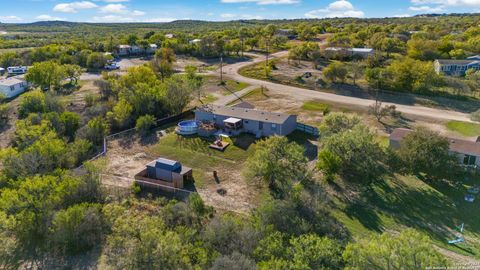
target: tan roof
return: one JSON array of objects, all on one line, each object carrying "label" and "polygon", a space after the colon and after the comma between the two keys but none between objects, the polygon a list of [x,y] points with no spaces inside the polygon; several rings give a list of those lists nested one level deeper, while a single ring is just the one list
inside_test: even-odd
[{"label": "tan roof", "polygon": [[268,122],[278,124],[283,124],[291,115],[287,114],[250,109],[235,107],[229,107],[214,105],[207,105],[197,109],[199,110],[213,113],[213,114],[225,116],[230,117],[240,118],[240,119],[257,121]]},{"label": "tan roof", "polygon": [[[461,139],[453,138],[448,138],[450,145],[450,151],[463,154],[467,154],[471,155],[480,156],[480,142],[470,141]],[[413,131],[408,129],[402,128],[396,128],[390,135],[390,140],[401,141],[406,136]]]}]

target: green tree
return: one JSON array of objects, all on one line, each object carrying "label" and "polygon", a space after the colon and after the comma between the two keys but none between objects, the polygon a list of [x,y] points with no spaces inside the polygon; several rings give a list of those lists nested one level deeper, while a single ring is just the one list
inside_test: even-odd
[{"label": "green tree", "polygon": [[113,116],[116,126],[121,129],[130,126],[132,119],[133,106],[125,99],[121,98],[113,108],[112,113],[113,111]]},{"label": "green tree", "polygon": [[309,174],[307,168],[307,160],[305,156],[303,147],[295,143],[290,143],[287,138],[274,136],[258,143],[254,154],[247,159],[245,174],[249,179],[261,179],[270,189],[275,196],[282,197],[289,193],[294,182],[302,182],[309,179]]},{"label": "green tree", "polygon": [[66,78],[67,75],[64,67],[60,65],[53,61],[48,61],[44,62],[35,63],[31,68],[29,68],[25,77],[26,80],[43,89],[49,89],[58,90],[62,81]]},{"label": "green tree", "polygon": [[162,82],[168,77],[172,75],[174,71],[173,68],[173,64],[176,60],[176,58],[175,54],[173,50],[169,48],[162,48],[156,51],[153,61],[152,59],[152,64],[153,70],[154,70],[159,74],[162,81]]},{"label": "green tree", "polygon": [[70,84],[72,85],[76,85],[80,77],[83,72],[83,70],[80,66],[76,65],[64,65],[65,73],[66,73],[66,77],[70,80]]},{"label": "green tree", "polygon": [[154,117],[150,115],[146,115],[139,117],[136,121],[136,126],[135,126],[138,132],[143,136],[147,135],[151,133],[153,128],[156,124],[155,117]]},{"label": "green tree", "polygon": [[407,135],[401,142],[398,152],[400,158],[409,172],[416,173],[425,173],[431,177],[442,178],[451,174],[457,165],[456,159],[449,151],[449,142],[447,138],[442,137],[437,133],[426,128],[419,128]]},{"label": "green tree", "polygon": [[350,130],[354,127],[360,123],[360,119],[357,115],[338,112],[333,112],[324,117],[321,124],[319,128],[322,134],[322,138],[333,134],[337,134],[346,131]]},{"label": "green tree", "polygon": [[56,213],[52,221],[52,225],[50,229],[50,237],[55,248],[63,254],[77,254],[88,250],[92,248],[102,241],[104,232],[106,231],[106,225],[101,210],[101,205],[84,203],[85,204],[77,204]]},{"label": "green tree", "polygon": [[108,127],[104,119],[100,118],[101,117],[97,117],[92,119],[87,123],[86,130],[86,135],[85,133],[86,138],[96,145],[101,145],[103,142],[104,137],[106,136],[108,131]]},{"label": "green tree", "polygon": [[36,90],[25,94],[21,97],[21,99],[18,110],[19,115],[21,118],[25,118],[27,116],[31,113],[43,113],[47,111],[47,107],[45,94],[41,91],[40,90]]},{"label": "green tree", "polygon": [[106,56],[102,53],[98,52],[94,52],[89,55],[88,56],[86,63],[86,65],[89,69],[96,70],[102,69],[107,63],[107,61],[112,57],[110,56]]},{"label": "green tree", "polygon": [[384,173],[384,165],[382,162],[384,159],[384,154],[377,142],[374,134],[366,127],[362,125],[357,125],[348,131],[335,134],[328,137],[323,140],[322,151],[327,151],[333,154],[341,160],[341,165],[340,174],[344,175],[350,180],[369,183],[370,181],[375,180],[382,174]]},{"label": "green tree", "polygon": [[70,112],[66,111],[61,114],[59,119],[62,125],[63,129],[63,133],[71,142],[74,138],[77,130],[79,129],[80,125],[80,116],[74,112]]},{"label": "green tree", "polygon": [[326,79],[330,81],[335,83],[339,80],[344,83],[346,77],[348,73],[348,71],[344,63],[338,62],[333,62],[323,69],[323,74]]},{"label": "green tree", "polygon": [[368,239],[364,239],[356,243],[348,244],[343,256],[347,264],[347,269],[356,270],[370,269],[374,270],[395,269],[405,270],[410,269],[426,269],[429,267],[443,267],[448,265],[446,259],[436,250],[428,237],[412,229],[403,230],[399,235],[392,235],[385,233],[380,236],[375,236]]}]

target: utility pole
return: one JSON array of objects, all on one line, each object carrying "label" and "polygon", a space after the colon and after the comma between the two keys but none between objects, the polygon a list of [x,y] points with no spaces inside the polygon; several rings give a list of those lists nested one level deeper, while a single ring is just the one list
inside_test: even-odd
[{"label": "utility pole", "polygon": [[221,53],[220,56],[220,83],[222,86],[224,82],[223,79],[223,53]]}]

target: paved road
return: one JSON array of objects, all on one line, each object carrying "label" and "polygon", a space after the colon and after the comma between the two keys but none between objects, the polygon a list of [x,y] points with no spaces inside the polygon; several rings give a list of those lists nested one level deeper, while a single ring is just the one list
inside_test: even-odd
[{"label": "paved road", "polygon": [[[238,74],[239,69],[252,64],[264,61],[266,57],[253,54],[248,54],[254,57],[252,60],[245,62],[237,63],[225,66],[224,71],[225,76],[238,81],[247,83],[253,86],[263,86],[268,88],[271,93],[284,95],[296,100],[305,101],[314,99],[347,105],[367,107],[373,104],[374,100],[353,97],[345,96],[322,92],[296,87],[284,85],[256,79],[248,78]],[[383,105],[395,105],[399,111],[405,114],[430,118],[438,120],[454,120],[471,122],[470,115],[463,113],[454,111],[437,109],[428,107],[413,105],[407,105],[384,102]],[[272,55],[273,58],[286,56],[289,53],[285,51],[281,51]]]}]

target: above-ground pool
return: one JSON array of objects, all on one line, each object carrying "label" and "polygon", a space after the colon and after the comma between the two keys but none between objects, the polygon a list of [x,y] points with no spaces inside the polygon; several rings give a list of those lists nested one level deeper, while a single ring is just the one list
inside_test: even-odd
[{"label": "above-ground pool", "polygon": [[184,135],[192,135],[197,133],[198,131],[198,125],[196,121],[194,120],[189,120],[185,121],[179,122],[176,130],[177,134]]}]

